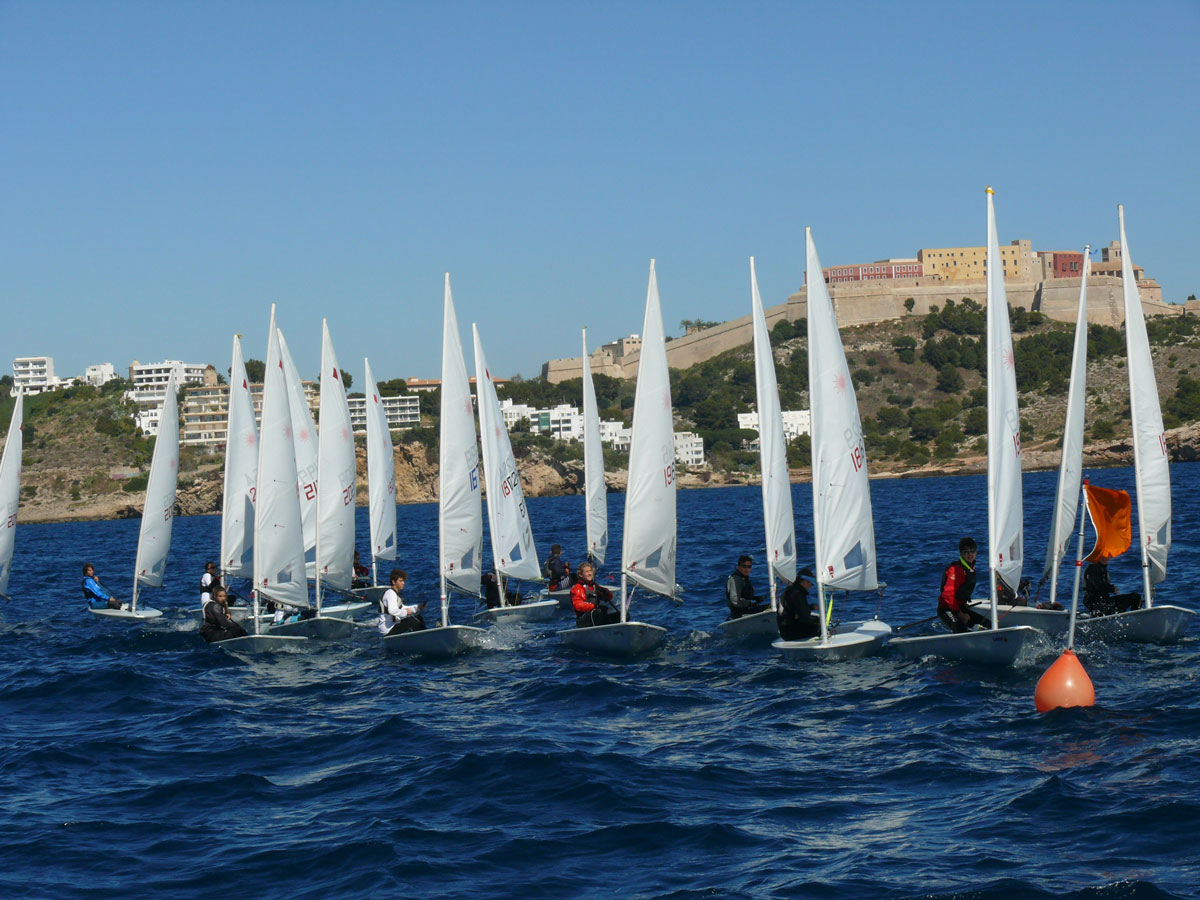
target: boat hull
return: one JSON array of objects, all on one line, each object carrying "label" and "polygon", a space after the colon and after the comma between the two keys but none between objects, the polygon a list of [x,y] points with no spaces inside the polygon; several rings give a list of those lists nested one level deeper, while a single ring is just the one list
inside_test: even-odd
[{"label": "boat hull", "polygon": [[88,611],[97,616],[101,617],[130,620],[148,620],[158,618],[163,615],[162,611],[151,607],[139,607],[136,611],[132,610],[104,608],[89,608]]},{"label": "boat hull", "polygon": [[368,604],[372,604],[377,607],[388,587],[385,585],[378,585],[364,588],[353,589],[350,593]]},{"label": "boat hull", "polygon": [[729,619],[720,623],[717,628],[726,637],[732,639],[779,639],[779,633],[777,615],[774,610],[768,610],[761,612],[742,616],[736,619]]},{"label": "boat hull", "polygon": [[786,659],[806,660],[839,661],[860,658],[878,653],[892,632],[891,626],[881,620],[874,619],[863,622],[841,625],[835,628],[824,643],[819,637],[794,641],[776,639],[771,645]]},{"label": "boat hull", "polygon": [[308,637],[293,635],[262,634],[256,635],[252,634],[244,636],[211,643],[209,646],[232,652],[268,652],[280,650],[300,649],[307,645]]},{"label": "boat hull", "polygon": [[558,604],[560,609],[567,610],[572,610],[572,604],[569,589],[560,589],[562,590],[547,591],[546,596],[555,600]]},{"label": "boat hull", "polygon": [[1076,626],[1081,636],[1088,639],[1097,639],[1109,642],[1128,641],[1138,643],[1168,644],[1176,642],[1182,638],[1196,613],[1192,610],[1172,605],[1159,605],[1105,616],[1089,617],[1078,617]]},{"label": "boat hull", "polygon": [[[362,601],[352,601],[343,603],[327,604],[322,604],[322,615],[331,616],[352,616],[372,607],[371,603],[364,600]],[[376,603],[375,608],[378,608]]]},{"label": "boat hull", "polygon": [[1035,635],[1039,634],[1038,630],[1029,626],[1013,626],[992,630],[980,630],[956,634],[952,633],[906,638],[893,638],[889,643],[902,657],[917,659],[926,656],[934,656],[966,662],[989,665],[1012,666],[1024,648]]},{"label": "boat hull", "polygon": [[[1065,634],[1069,626],[1069,610],[1040,609],[1036,607],[997,605],[997,619],[1001,627],[1022,626],[1029,626],[1052,636],[1059,636]],[[990,619],[990,602],[983,602],[970,605],[974,611]]]},{"label": "boat hull", "polygon": [[473,620],[477,622],[490,622],[496,624],[513,624],[549,621],[557,616],[560,610],[558,599],[547,599],[510,606],[499,607],[483,611],[474,615]]},{"label": "boat hull", "polygon": [[385,650],[392,653],[410,654],[434,657],[451,657],[477,646],[485,633],[483,629],[470,626],[456,625],[435,627],[413,632],[382,637],[382,642]]},{"label": "boat hull", "polygon": [[662,643],[667,633],[665,628],[639,622],[626,622],[607,625],[563,630],[558,633],[565,644],[574,649],[614,656],[632,656],[652,651]]},{"label": "boat hull", "polygon": [[345,640],[350,638],[362,627],[350,620],[323,615],[294,622],[271,626],[269,630],[270,635],[287,635],[328,640]]}]

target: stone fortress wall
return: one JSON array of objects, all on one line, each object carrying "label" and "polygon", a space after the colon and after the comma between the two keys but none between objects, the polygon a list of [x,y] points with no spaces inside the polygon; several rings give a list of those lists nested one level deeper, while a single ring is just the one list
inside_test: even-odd
[{"label": "stone fortress wall", "polygon": [[[915,280],[847,282],[828,285],[840,328],[897,319],[907,315],[925,316],[933,305],[944,306],[947,300],[958,302],[967,297],[986,307],[986,281],[925,283]],[[753,342],[750,315],[745,316],[668,341],[666,347],[669,367],[684,369],[734,348]],[[1059,322],[1075,322],[1081,278],[1054,278],[1037,281],[1006,283],[1008,306],[1038,311]],[[1088,322],[1119,327],[1124,323],[1122,279],[1109,274],[1088,278]],[[626,379],[636,376],[640,350],[613,353],[602,348],[590,356],[592,372]],[[1161,301],[1161,289],[1152,281],[1139,288],[1145,316],[1200,314],[1200,300],[1177,305]],[[807,288],[802,288],[783,304],[764,310],[769,330],[782,319],[794,322],[807,317]],[[548,360],[542,367],[541,375],[553,384],[582,375],[582,360],[578,357]],[[911,314],[904,307],[908,297],[914,300]]]}]

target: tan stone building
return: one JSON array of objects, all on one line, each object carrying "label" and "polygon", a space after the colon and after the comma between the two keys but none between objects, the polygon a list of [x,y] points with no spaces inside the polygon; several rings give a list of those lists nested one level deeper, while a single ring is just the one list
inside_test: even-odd
[{"label": "tan stone building", "polygon": [[[963,282],[986,280],[986,247],[980,247],[926,248],[918,251],[917,258],[922,266],[922,278],[938,282]],[[1006,281],[1032,281],[1036,269],[1040,271],[1040,261],[1036,261],[1030,239],[1013,240],[1010,245],[999,247]]]}]

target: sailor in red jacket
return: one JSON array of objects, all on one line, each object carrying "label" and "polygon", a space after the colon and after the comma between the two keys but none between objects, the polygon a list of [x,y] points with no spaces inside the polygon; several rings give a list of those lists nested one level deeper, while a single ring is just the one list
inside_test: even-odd
[{"label": "sailor in red jacket", "polygon": [[577,574],[579,580],[571,588],[572,605],[577,617],[576,626],[580,628],[619,623],[621,614],[612,605],[612,593],[606,588],[594,583],[594,566],[589,562],[584,562],[579,567]]},{"label": "sailor in red jacket", "polygon": [[939,619],[956,634],[969,631],[977,624],[986,628],[990,627],[990,620],[971,609],[969,605],[977,579],[975,568],[977,545],[973,538],[965,537],[958,543],[960,558],[945,569],[943,574],[937,614]]}]

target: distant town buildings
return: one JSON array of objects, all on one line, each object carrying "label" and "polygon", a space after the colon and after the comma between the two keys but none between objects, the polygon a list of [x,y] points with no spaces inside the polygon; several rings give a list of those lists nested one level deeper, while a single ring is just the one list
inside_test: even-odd
[{"label": "distant town buildings", "polygon": [[[415,395],[383,396],[380,401],[384,411],[389,431],[420,426],[420,397]],[[366,434],[366,397],[348,397],[348,403],[352,429],[355,434]]]},{"label": "distant town buildings", "polygon": [[[802,435],[810,434],[810,410],[790,410],[782,412],[783,429],[785,440],[792,440]],[[759,431],[759,417],[757,411],[746,413],[738,413],[738,428]]]},{"label": "distant town buildings", "polygon": [[48,356],[17,358],[13,360],[13,391],[22,390],[27,394],[35,394],[58,388],[63,381],[55,376],[53,358]]},{"label": "distant town buildings", "polygon": [[[179,415],[180,427],[180,440],[182,444],[215,446],[224,444],[227,436],[229,385],[206,384],[185,389]],[[145,434],[157,434],[159,404],[140,410],[137,416],[138,425]],[[306,381],[302,383],[309,411],[315,414],[319,407],[319,390],[317,382]],[[257,426],[261,422],[262,384],[252,382],[249,386]]]},{"label": "distant town buildings", "polygon": [[99,387],[117,378],[115,367],[110,363],[106,362],[100,364],[90,365],[86,367],[83,379],[85,383],[97,387]]},{"label": "distant town buildings", "polygon": [[136,404],[161,404],[170,375],[174,371],[177,389],[192,384],[216,385],[218,380],[215,368],[211,365],[191,364],[175,360],[167,360],[157,363],[141,364],[135,359],[129,367],[129,379],[132,388],[126,393],[126,397]]},{"label": "distant town buildings", "polygon": [[[584,438],[584,419],[577,407],[567,404],[561,404],[550,409],[536,409],[524,404],[516,404],[510,399],[501,400],[501,410],[507,430],[512,431],[525,421],[527,431],[546,435],[556,440],[579,441]],[[687,465],[702,466],[705,462],[703,438],[691,432],[677,432],[674,436],[676,460]],[[629,452],[632,431],[621,422],[601,420],[599,424],[599,434],[601,443],[619,451]]]}]

